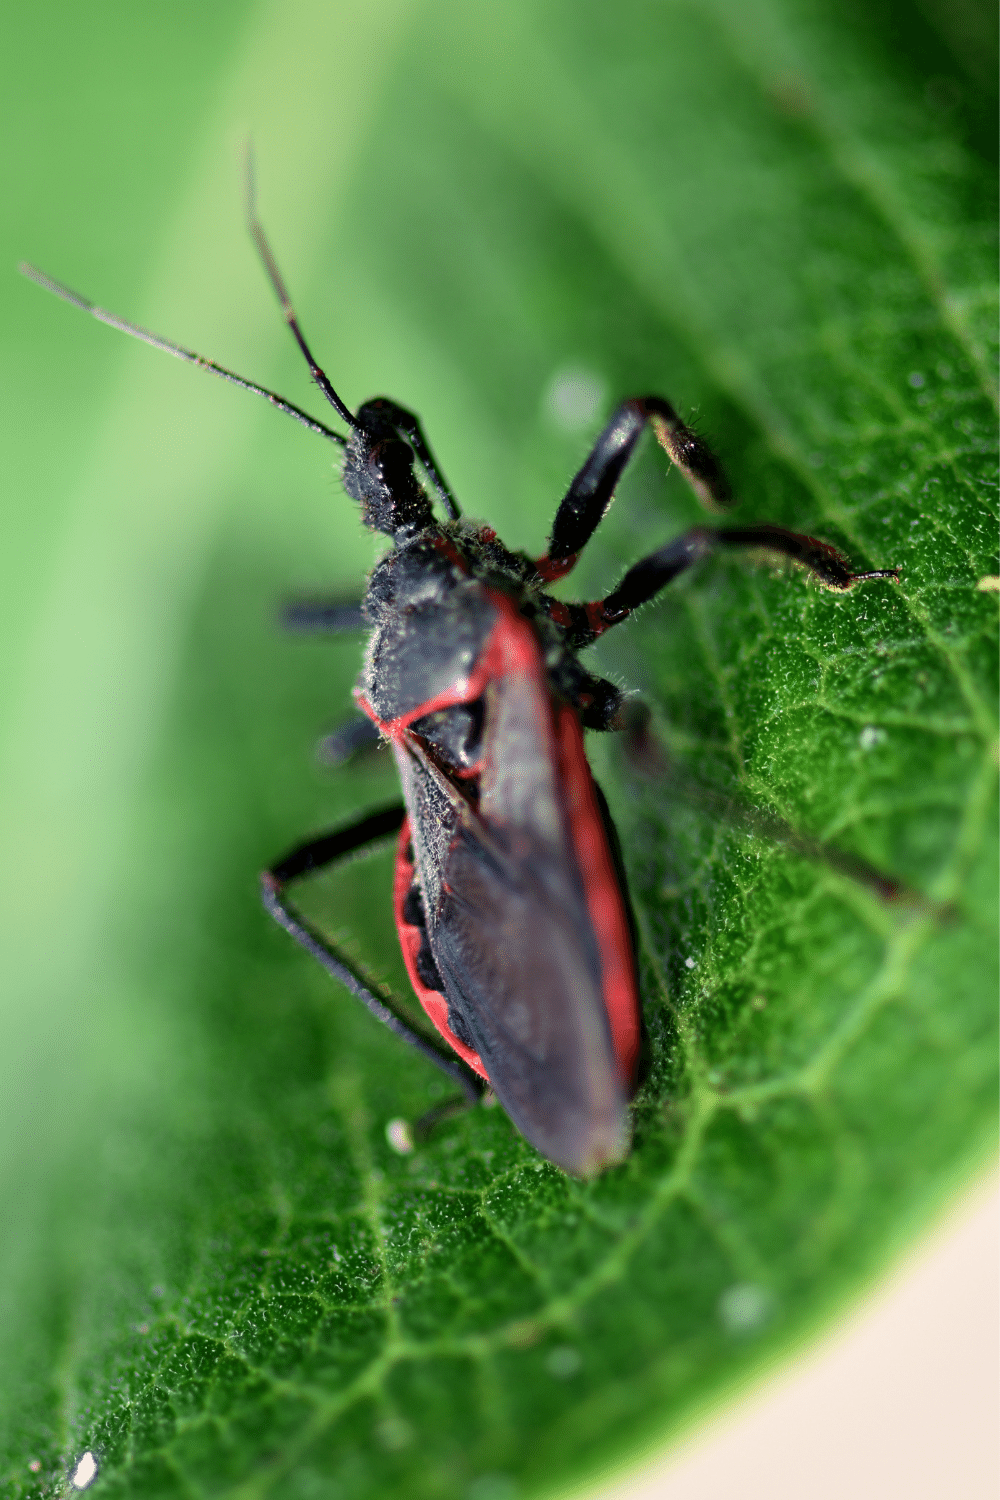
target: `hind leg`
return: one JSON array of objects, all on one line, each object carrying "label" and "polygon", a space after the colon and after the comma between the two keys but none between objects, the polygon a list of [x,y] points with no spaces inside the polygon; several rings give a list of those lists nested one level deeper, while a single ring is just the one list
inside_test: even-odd
[{"label": "hind leg", "polygon": [[446,1055],[438,1047],[412,1029],[371,987],[354,963],[311,926],[292,906],[287,896],[287,886],[307,874],[331,867],[373,843],[399,831],[405,818],[405,806],[400,803],[364,817],[354,824],[300,844],[260,876],[263,904],[273,918],[335,978],[362,1002],[372,1015],[446,1074],[459,1087],[470,1102],[477,1101],[483,1090],[483,1083],[458,1057]]}]

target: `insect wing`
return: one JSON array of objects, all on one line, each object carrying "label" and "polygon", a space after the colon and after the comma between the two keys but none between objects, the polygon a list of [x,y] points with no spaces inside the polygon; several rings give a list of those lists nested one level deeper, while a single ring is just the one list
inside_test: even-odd
[{"label": "insect wing", "polygon": [[[572,1173],[590,1175],[627,1154],[630,1133],[625,1089],[613,1046],[602,983],[601,958],[570,833],[548,689],[540,668],[529,670],[523,669],[494,674],[487,685],[483,764],[478,810],[436,776],[418,773],[412,762],[408,791],[417,860],[428,905],[429,940],[447,999],[453,1031],[479,1054],[497,1096],[519,1129],[543,1154]],[[441,825],[450,823],[447,849],[441,849]],[[450,802],[450,816],[442,817],[441,793]]]},{"label": "insect wing", "polygon": [[574,1174],[590,1175],[627,1154],[629,1132],[626,1104],[610,1044],[595,958],[581,937],[579,904],[568,899],[563,870],[540,848],[531,859],[519,858],[464,831],[447,866],[449,891],[432,947],[452,1007],[482,1060],[495,1092],[518,1128],[546,1156]]}]

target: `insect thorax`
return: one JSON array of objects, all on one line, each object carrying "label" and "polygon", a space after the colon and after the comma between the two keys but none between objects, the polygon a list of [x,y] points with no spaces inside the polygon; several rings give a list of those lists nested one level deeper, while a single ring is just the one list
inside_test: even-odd
[{"label": "insect thorax", "polygon": [[540,584],[532,562],[523,554],[510,553],[488,528],[464,522],[423,532],[386,552],[371,574],[363,609],[373,628],[359,685],[360,693],[383,724],[391,722],[427,704],[429,728],[448,735],[440,746],[454,765],[468,764],[476,734],[478,708],[465,704],[462,714],[449,707],[447,716],[433,713],[434,700],[451,693],[469,676],[497,623],[496,593],[504,594],[534,624],[547,662],[563,655],[561,631],[546,616]]}]

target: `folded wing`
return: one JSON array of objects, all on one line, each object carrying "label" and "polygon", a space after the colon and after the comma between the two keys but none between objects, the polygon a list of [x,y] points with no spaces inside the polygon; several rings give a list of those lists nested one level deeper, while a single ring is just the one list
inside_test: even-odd
[{"label": "folded wing", "polygon": [[590,917],[558,775],[551,702],[542,672],[518,670],[494,674],[488,682],[478,807],[422,756],[409,761],[410,796],[425,815],[414,818],[414,841],[427,910],[429,940],[458,1034],[478,1052],[497,1096],[519,1129],[545,1155],[574,1174],[590,1175],[627,1154],[630,1132],[624,1085],[614,1053],[602,985],[601,957]]}]

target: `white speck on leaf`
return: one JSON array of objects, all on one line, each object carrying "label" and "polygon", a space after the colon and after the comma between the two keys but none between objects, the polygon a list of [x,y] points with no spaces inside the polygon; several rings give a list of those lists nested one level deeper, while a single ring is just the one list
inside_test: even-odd
[{"label": "white speck on leaf", "polygon": [[559,1379],[568,1379],[577,1373],[582,1365],[582,1358],[578,1350],[570,1346],[559,1346],[551,1350],[545,1361],[548,1372],[553,1376]]},{"label": "white speck on leaf", "polygon": [[468,1500],[515,1500],[518,1493],[518,1487],[512,1477],[502,1474],[490,1473],[481,1475],[472,1482],[468,1490]]},{"label": "white speck on leaf", "polygon": [[767,1288],[751,1283],[731,1285],[719,1298],[718,1313],[721,1323],[728,1333],[738,1335],[753,1332],[766,1322],[772,1310],[773,1298]]},{"label": "white speck on leaf", "polygon": [[410,1126],[408,1122],[401,1118],[395,1118],[387,1122],[385,1129],[385,1133],[388,1144],[397,1153],[403,1155],[410,1154],[414,1149],[414,1143]]},{"label": "white speck on leaf", "polygon": [[70,1477],[70,1485],[74,1490],[81,1491],[89,1487],[97,1477],[99,1470],[99,1466],[96,1457],[91,1451],[87,1449],[78,1461]]},{"label": "white speck on leaf", "polygon": [[396,1415],[389,1415],[376,1425],[375,1434],[379,1443],[386,1451],[397,1452],[407,1447],[412,1443],[414,1435],[412,1426],[404,1419]]}]

